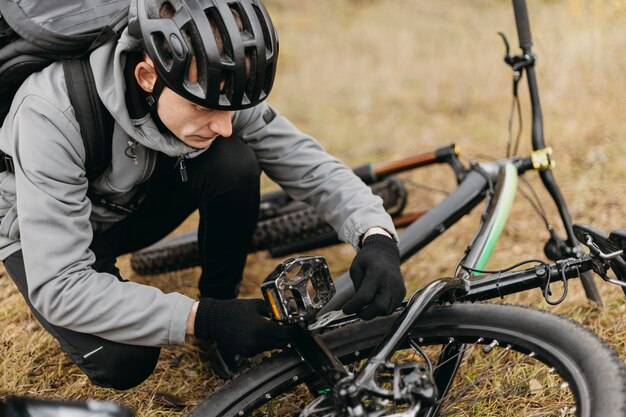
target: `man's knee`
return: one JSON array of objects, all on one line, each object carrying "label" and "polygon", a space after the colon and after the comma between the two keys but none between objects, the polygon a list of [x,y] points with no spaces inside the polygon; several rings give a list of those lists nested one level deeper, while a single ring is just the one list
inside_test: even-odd
[{"label": "man's knee", "polygon": [[120,390],[126,390],[134,387],[145,381],[153,372],[159,359],[160,348],[114,344],[116,345],[103,347],[101,351],[96,352],[90,357],[85,358],[77,364],[95,385]]}]

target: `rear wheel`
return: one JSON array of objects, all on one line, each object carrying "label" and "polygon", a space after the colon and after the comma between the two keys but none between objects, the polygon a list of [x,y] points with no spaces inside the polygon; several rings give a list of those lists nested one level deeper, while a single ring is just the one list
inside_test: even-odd
[{"label": "rear wheel", "polygon": [[[440,353],[454,345],[465,347],[464,354],[448,357],[447,362],[460,359],[460,365],[450,388],[441,402],[440,416],[554,416],[623,417],[626,413],[626,371],[623,363],[612,350],[591,331],[567,319],[530,308],[492,304],[456,304],[433,308],[416,322],[410,336],[391,360],[395,363],[423,361],[422,353],[428,356],[433,368],[438,369],[446,365],[440,358]],[[294,352],[286,350],[244,373],[203,401],[189,413],[188,417],[229,416],[295,416],[314,400],[309,388],[315,384],[316,377]],[[358,322],[327,332],[323,336],[332,350],[350,370],[357,369],[389,328],[396,315],[369,322]],[[308,408],[306,416],[342,416],[340,412],[331,408],[323,411]],[[402,412],[390,402],[388,414]]]}]

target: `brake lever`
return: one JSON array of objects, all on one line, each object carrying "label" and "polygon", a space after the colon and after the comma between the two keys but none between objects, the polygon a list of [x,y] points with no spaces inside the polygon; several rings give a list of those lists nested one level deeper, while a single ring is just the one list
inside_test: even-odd
[{"label": "brake lever", "polygon": [[598,256],[604,260],[608,260],[616,258],[616,257],[624,255],[624,250],[618,250],[613,252],[607,253],[602,252],[602,250],[593,242],[593,238],[589,235],[587,235],[586,244],[587,246],[593,254]]},{"label": "brake lever", "polygon": [[[626,282],[609,277],[607,273],[608,269],[611,268],[610,262],[604,262],[614,260],[619,261],[620,257],[624,254],[624,250],[619,250],[608,253],[604,253],[594,241],[592,235],[586,235],[585,244],[589,249],[591,254],[596,258],[593,262],[593,271],[601,277],[606,282],[619,286],[626,291]],[[619,272],[614,270],[617,275],[619,276]]]}]

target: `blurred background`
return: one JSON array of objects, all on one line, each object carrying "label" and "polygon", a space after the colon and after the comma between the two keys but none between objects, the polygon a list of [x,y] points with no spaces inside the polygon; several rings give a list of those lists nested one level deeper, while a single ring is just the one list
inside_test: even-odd
[{"label": "blurred background", "polygon": [[[503,61],[505,50],[497,31],[507,34],[513,53],[518,53],[518,43],[510,0],[264,0],[280,35],[280,55],[276,85],[268,101],[302,130],[316,137],[327,150],[350,166],[398,158],[432,150],[451,143],[458,144],[465,160],[505,157],[512,97],[512,72]],[[576,222],[589,223],[606,230],[626,227],[626,199],[623,182],[626,172],[626,30],[626,0],[528,0],[547,144],[553,147],[557,163],[554,173]],[[46,397],[97,398],[121,402],[132,407],[142,416],[175,416],[223,384],[201,360],[194,345],[164,348],[156,373],[141,386],[123,393],[93,387],[60,351],[54,340],[39,327],[5,272],[0,278],[0,399],[11,393]],[[548,307],[538,291],[507,298],[506,302],[529,304],[571,317],[598,332],[626,357],[623,295],[620,289],[600,284],[607,306],[601,309],[587,302],[578,283],[571,283],[569,300],[557,307]],[[451,274],[480,219],[481,207],[402,267],[410,291],[435,278]],[[502,267],[530,257],[543,257],[543,246],[549,235],[529,204],[518,195],[511,217],[495,250],[489,267]],[[180,291],[196,297],[197,269],[141,278],[130,269],[126,256],[118,264],[127,278],[157,286],[166,291]],[[281,259],[271,259],[265,252],[249,255],[241,296],[259,297],[258,285]],[[449,168],[436,166],[407,174],[411,181],[450,191],[455,185]],[[348,268],[355,251],[346,244],[312,252],[326,256],[336,277]],[[525,78],[520,85],[523,126],[519,153],[530,152],[530,113]],[[444,196],[439,192],[411,188],[411,207],[429,207]],[[553,206],[534,172],[525,175],[538,193],[557,230],[562,230]],[[177,232],[194,229],[196,220],[193,215]],[[277,187],[268,180],[263,179],[264,191]],[[519,126],[516,118],[513,123],[514,137]]]}]

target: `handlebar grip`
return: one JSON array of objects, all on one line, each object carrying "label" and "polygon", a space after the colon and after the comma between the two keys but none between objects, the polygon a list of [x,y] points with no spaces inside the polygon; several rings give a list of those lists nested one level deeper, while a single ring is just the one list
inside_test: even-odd
[{"label": "handlebar grip", "polygon": [[513,4],[518,34],[521,49],[525,51],[532,46],[532,42],[528,12],[526,4],[526,0],[513,0]]},{"label": "handlebar grip", "polygon": [[364,183],[368,185],[372,184],[378,180],[378,178],[375,173],[373,165],[370,162],[365,164],[357,167],[353,169],[354,174],[358,176]]}]

